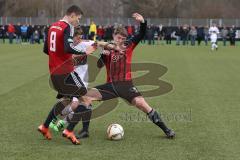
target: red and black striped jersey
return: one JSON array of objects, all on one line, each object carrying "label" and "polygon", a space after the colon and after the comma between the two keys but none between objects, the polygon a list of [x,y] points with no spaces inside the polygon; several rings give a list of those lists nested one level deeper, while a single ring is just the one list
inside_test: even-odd
[{"label": "red and black striped jersey", "polygon": [[108,50],[109,52],[109,54],[101,54],[101,57],[98,62],[98,67],[103,67],[101,66],[105,65],[107,72],[107,82],[129,81],[132,80],[131,66],[132,60],[133,51],[138,44],[144,37],[146,32],[147,23],[145,20],[145,23],[141,23],[140,26],[140,30],[138,34],[133,36],[129,41],[128,39],[127,47],[125,53],[119,53],[118,51],[112,50]]}]

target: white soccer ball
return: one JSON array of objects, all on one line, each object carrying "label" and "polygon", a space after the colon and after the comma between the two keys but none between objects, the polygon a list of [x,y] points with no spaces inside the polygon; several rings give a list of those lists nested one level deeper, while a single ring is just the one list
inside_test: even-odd
[{"label": "white soccer ball", "polygon": [[121,125],[117,124],[111,124],[110,126],[109,124],[107,131],[107,135],[108,139],[113,140],[119,140],[123,139],[124,133],[123,127]]}]

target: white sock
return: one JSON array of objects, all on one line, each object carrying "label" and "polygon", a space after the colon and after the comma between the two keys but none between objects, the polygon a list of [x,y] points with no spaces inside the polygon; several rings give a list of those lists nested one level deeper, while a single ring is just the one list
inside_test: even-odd
[{"label": "white sock", "polygon": [[69,124],[68,119],[71,120],[74,114],[74,112],[72,112],[68,114],[63,120],[67,126]]},{"label": "white sock", "polygon": [[73,111],[70,105],[67,106],[67,108],[66,106],[62,112],[62,115],[65,116],[71,113],[72,111],[73,113]]}]

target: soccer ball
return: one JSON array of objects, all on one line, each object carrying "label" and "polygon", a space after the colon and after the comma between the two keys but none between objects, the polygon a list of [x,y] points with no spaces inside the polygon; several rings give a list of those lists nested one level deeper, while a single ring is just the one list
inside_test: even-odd
[{"label": "soccer ball", "polygon": [[120,140],[122,139],[124,135],[124,131],[122,126],[118,124],[111,124],[110,126],[109,124],[107,131],[107,135],[108,139],[113,140]]}]

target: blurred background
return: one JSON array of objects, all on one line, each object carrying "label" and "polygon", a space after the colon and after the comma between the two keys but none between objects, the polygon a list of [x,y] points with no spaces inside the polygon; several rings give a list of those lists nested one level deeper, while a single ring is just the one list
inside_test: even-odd
[{"label": "blurred background", "polygon": [[[124,25],[128,30],[130,37],[136,33],[137,33],[138,29],[136,22],[131,17],[132,13],[137,12],[141,13],[147,20],[149,25],[147,35],[150,40],[159,39],[169,40],[174,39],[182,40],[183,39],[190,40],[192,36],[194,41],[198,38],[208,40],[209,37],[208,32],[209,27],[215,22],[222,32],[223,33],[219,34],[219,38],[225,37],[225,39],[240,38],[240,34],[239,30],[240,24],[240,0],[40,0],[0,0],[0,39],[12,37],[12,38],[23,37],[28,37],[26,41],[34,41],[30,39],[33,37],[34,32],[39,33],[35,36],[43,40],[48,30],[48,26],[62,17],[69,6],[75,4],[81,7],[84,13],[81,23],[86,38],[89,38],[89,34],[94,32],[95,39],[99,37],[100,40],[111,40],[111,36],[115,26],[120,25]],[[96,25],[95,30],[90,32],[89,30],[91,24]]]},{"label": "blurred background", "polygon": [[240,13],[240,0],[40,0],[0,0],[0,16],[21,17],[61,17],[64,13],[65,10],[69,5],[76,4],[80,6],[84,12],[86,17],[96,17],[100,18],[111,17],[129,17],[130,14],[135,11],[143,13],[146,17],[153,18],[235,18],[239,17]]}]

